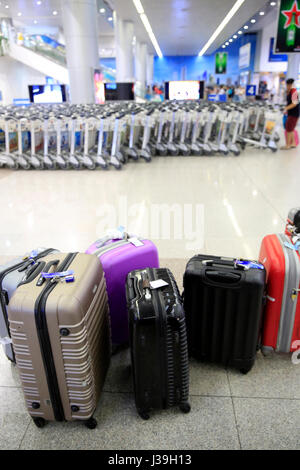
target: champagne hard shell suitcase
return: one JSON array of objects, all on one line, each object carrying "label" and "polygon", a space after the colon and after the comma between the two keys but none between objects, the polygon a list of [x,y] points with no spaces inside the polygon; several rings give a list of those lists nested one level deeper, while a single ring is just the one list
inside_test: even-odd
[{"label": "champagne hard shell suitcase", "polygon": [[101,239],[94,243],[86,252],[98,256],[102,264],[105,275],[107,290],[111,322],[112,340],[113,345],[121,345],[129,342],[128,319],[126,300],[126,278],[130,271],[148,268],[159,268],[159,262],[157,247],[150,240],[138,239],[135,237],[130,238],[130,236],[124,232]]},{"label": "champagne hard shell suitcase", "polygon": [[136,408],[143,419],[149,419],[149,412],[153,409],[163,409],[178,405],[185,414],[191,410],[188,402],[189,394],[189,373],[188,354],[185,319],[182,302],[175,279],[168,269],[147,269],[130,272],[127,279],[127,297],[129,313],[131,356]]},{"label": "champagne hard shell suitcase", "polygon": [[200,360],[213,362],[237,368],[244,374],[248,373],[254,364],[258,347],[261,327],[266,274],[263,266],[255,262],[204,255],[197,255],[188,262],[184,278],[184,307],[186,315],[189,349],[190,355]]},{"label": "champagne hard shell suitcase", "polygon": [[299,299],[300,285],[300,264],[299,247],[293,244],[288,236],[283,234],[277,235],[270,235],[264,238],[262,243],[259,260],[264,264],[267,272],[267,300],[264,317],[264,323],[262,341],[262,352],[266,355],[274,351],[286,353],[292,352],[299,348],[300,332],[300,303]]},{"label": "champagne hard shell suitcase", "polygon": [[68,254],[56,253],[46,257],[38,270],[17,289],[8,306],[8,313],[12,340],[26,403],[29,413],[38,427],[43,427],[47,421],[64,421],[81,420],[90,428],[97,426],[93,414],[97,406],[109,364],[111,352],[109,317],[104,275],[99,261],[96,256],[72,253]]},{"label": "champagne hard shell suitcase", "polygon": [[7,306],[11,297],[24,277],[26,277],[38,267],[43,257],[58,250],[42,248],[38,248],[20,257],[13,259],[4,265],[0,266],[0,344],[2,344],[5,354],[10,361],[15,362],[15,358],[10,336],[7,312]]}]

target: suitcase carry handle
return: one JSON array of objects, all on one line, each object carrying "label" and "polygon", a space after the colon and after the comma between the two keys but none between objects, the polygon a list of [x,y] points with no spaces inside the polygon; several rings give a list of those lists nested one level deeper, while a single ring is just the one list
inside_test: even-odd
[{"label": "suitcase carry handle", "polygon": [[46,262],[45,261],[41,261],[36,264],[35,264],[26,272],[25,277],[20,283],[18,286],[19,288],[21,285],[28,284],[34,280],[41,272],[46,264]]},{"label": "suitcase carry handle", "polygon": [[[48,273],[51,267],[59,265],[60,261],[61,260],[53,260],[49,262],[48,262],[44,269],[43,273]],[[43,276],[40,276],[36,284],[36,286],[42,286],[46,280]]]},{"label": "suitcase carry handle", "polygon": [[220,285],[220,284],[225,285],[232,285],[240,283],[242,276],[240,273],[226,273],[217,271],[207,270],[206,269],[205,275],[207,280],[208,280],[212,283]]}]

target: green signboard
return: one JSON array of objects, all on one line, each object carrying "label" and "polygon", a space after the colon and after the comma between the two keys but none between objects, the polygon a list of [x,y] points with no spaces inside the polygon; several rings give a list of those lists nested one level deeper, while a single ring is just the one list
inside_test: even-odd
[{"label": "green signboard", "polygon": [[228,53],[218,52],[215,56],[215,73],[218,74],[226,74],[227,72]]},{"label": "green signboard", "polygon": [[275,49],[275,53],[287,53],[300,52],[300,0],[281,0],[279,8],[278,28],[277,33],[277,37]]}]

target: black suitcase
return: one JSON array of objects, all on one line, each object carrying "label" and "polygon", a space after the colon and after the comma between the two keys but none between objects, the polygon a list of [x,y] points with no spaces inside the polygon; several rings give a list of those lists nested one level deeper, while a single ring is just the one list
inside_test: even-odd
[{"label": "black suitcase", "polygon": [[199,360],[204,360],[238,368],[243,373],[248,373],[254,365],[261,332],[266,273],[263,266],[254,262],[204,255],[197,255],[188,262],[184,278],[184,307],[186,314],[189,354]]},{"label": "black suitcase", "polygon": [[[163,409],[177,405],[185,414],[191,410],[188,402],[189,388],[189,372],[187,340],[185,318],[182,301],[175,279],[168,269],[147,269],[129,273],[127,280],[127,298],[129,317],[130,340],[132,368],[136,407],[142,419],[149,419],[149,411],[153,409]],[[156,289],[151,283],[156,280],[162,280],[167,284]]]}]

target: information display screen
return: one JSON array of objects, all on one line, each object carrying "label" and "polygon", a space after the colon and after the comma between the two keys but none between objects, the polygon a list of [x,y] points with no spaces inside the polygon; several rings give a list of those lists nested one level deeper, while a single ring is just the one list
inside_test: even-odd
[{"label": "information display screen", "polygon": [[65,85],[52,85],[30,85],[29,88],[30,101],[33,103],[43,104],[44,103],[61,103],[66,101],[66,92]]},{"label": "information display screen", "polygon": [[204,86],[203,82],[199,81],[171,81],[166,83],[165,91],[166,99],[173,100],[196,100],[203,99]]}]

